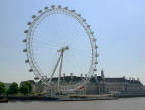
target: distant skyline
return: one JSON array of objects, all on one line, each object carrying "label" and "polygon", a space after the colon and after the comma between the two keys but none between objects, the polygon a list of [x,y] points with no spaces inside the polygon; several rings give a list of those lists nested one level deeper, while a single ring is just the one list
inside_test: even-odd
[{"label": "distant skyline", "polygon": [[9,82],[17,81],[18,82],[25,80],[33,79],[33,73],[29,73],[28,70],[29,67],[24,63],[25,57],[22,51],[25,47],[22,41],[26,36],[23,32],[27,27],[26,22],[31,21],[31,17],[33,14],[37,14],[37,11],[44,8],[46,6],[50,7],[52,5],[62,5],[62,7],[68,6],[70,9],[74,9],[84,17],[91,26],[92,30],[95,32],[95,36],[97,39],[97,43],[99,47],[99,54],[100,54],[98,63],[99,72],[98,70],[99,75],[102,68],[104,69],[105,75],[107,77],[121,77],[126,76],[127,78],[132,77],[139,78],[145,85],[145,30],[145,0],[100,0],[102,1],[96,0],[62,0],[30,0],[0,0],[0,11],[1,15],[0,20],[0,75],[0,81]]}]

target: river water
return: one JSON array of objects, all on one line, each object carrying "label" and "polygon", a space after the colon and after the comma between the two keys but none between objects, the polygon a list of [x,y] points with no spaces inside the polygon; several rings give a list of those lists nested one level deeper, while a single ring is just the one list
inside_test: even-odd
[{"label": "river water", "polygon": [[110,100],[105,100],[87,101],[79,101],[57,102],[39,101],[20,101],[5,103],[0,103],[0,110],[145,110],[145,98],[124,98],[126,99]]}]

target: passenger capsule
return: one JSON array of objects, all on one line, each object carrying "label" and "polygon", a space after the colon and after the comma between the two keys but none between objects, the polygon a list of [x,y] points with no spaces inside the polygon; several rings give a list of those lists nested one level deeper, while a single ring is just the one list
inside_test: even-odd
[{"label": "passenger capsule", "polygon": [[97,69],[92,70],[95,71],[97,71]]},{"label": "passenger capsule", "polygon": [[95,32],[91,32],[92,36],[94,33]]},{"label": "passenger capsule", "polygon": [[61,8],[61,5],[58,5],[58,8]]},{"label": "passenger capsule", "polygon": [[90,25],[87,25],[88,28],[90,28]]},{"label": "passenger capsule", "polygon": [[98,47],[96,44],[95,46],[96,50]]},{"label": "passenger capsule", "polygon": [[63,49],[68,50],[70,48],[67,46]]},{"label": "passenger capsule", "polygon": [[35,80],[39,80],[39,77],[34,77]]},{"label": "passenger capsule", "polygon": [[55,5],[52,5],[51,8],[55,8]]},{"label": "passenger capsule", "polygon": [[36,15],[32,15],[33,20],[35,17],[36,19]]},{"label": "passenger capsule", "polygon": [[68,10],[68,7],[63,8],[67,10]]},{"label": "passenger capsule", "polygon": [[84,22],[86,22],[86,19],[83,19]]},{"label": "passenger capsule", "polygon": [[43,9],[47,10],[49,8],[47,6]]},{"label": "passenger capsule", "polygon": [[24,39],[23,41],[24,43],[27,42],[27,39]]},{"label": "passenger capsule", "polygon": [[33,69],[29,69],[29,72],[33,72]]},{"label": "passenger capsule", "polygon": [[28,63],[29,62],[28,58],[26,61],[25,59],[25,63]]},{"label": "passenger capsule", "polygon": [[71,12],[75,12],[75,10],[71,10]]},{"label": "passenger capsule", "polygon": [[24,33],[28,33],[28,30],[25,30]]},{"label": "passenger capsule", "polygon": [[98,62],[95,62],[95,64],[98,64]]},{"label": "passenger capsule", "polygon": [[31,25],[31,22],[28,22],[27,25]]},{"label": "passenger capsule", "polygon": [[96,38],[93,38],[93,41],[96,41]]},{"label": "passenger capsule", "polygon": [[23,41],[24,43],[27,42],[27,39],[24,39]]},{"label": "passenger capsule", "polygon": [[27,52],[27,49],[24,49],[23,52]]},{"label": "passenger capsule", "polygon": [[42,13],[42,10],[39,10],[38,13]]},{"label": "passenger capsule", "polygon": [[78,14],[79,18],[81,15],[82,14]]},{"label": "passenger capsule", "polygon": [[99,54],[94,55],[97,57],[99,57]]}]

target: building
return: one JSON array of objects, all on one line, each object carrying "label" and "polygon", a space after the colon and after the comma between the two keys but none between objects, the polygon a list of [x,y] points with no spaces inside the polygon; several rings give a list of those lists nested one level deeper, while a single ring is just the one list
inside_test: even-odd
[{"label": "building", "polygon": [[[130,79],[126,79],[125,77],[112,78],[108,78],[104,77],[104,72],[102,69],[101,74],[101,76],[97,76],[97,75],[92,76],[90,80],[81,91],[81,93],[90,94],[104,94],[113,93],[128,92],[132,92],[145,91],[145,86],[143,86],[143,84],[138,80],[140,79],[135,80],[134,78]],[[82,82],[85,78],[85,75],[84,78],[81,74],[81,76],[75,76],[72,75],[68,76],[64,76],[60,78],[61,82],[62,85],[70,87],[75,84]],[[33,87],[33,91],[35,91],[39,92],[43,91],[43,87],[41,83],[42,82],[38,82],[36,83],[32,80],[30,81]],[[58,84],[57,83],[58,78],[57,77],[52,79],[53,83],[54,83]]]},{"label": "building", "polygon": [[104,79],[105,87],[105,92],[108,93],[112,92],[116,92],[119,91],[117,92],[126,91],[136,91],[143,90],[143,84],[138,80],[129,80],[124,77],[120,78],[106,78]]}]

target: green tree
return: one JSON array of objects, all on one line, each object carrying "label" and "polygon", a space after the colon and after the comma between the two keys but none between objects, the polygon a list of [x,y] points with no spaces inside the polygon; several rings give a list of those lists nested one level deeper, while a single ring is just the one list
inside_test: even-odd
[{"label": "green tree", "polygon": [[0,95],[5,93],[6,88],[5,90],[5,84],[2,82],[0,82]]},{"label": "green tree", "polygon": [[15,82],[11,83],[11,84],[8,89],[7,92],[7,94],[17,94],[18,92],[18,84]]},{"label": "green tree", "polygon": [[27,85],[23,84],[22,84],[19,89],[21,93],[25,94],[25,95],[29,93],[29,87]]},{"label": "green tree", "polygon": [[32,92],[32,84],[28,81],[24,81],[21,85],[19,91],[20,89],[20,92],[26,95],[27,94],[33,93]]}]

